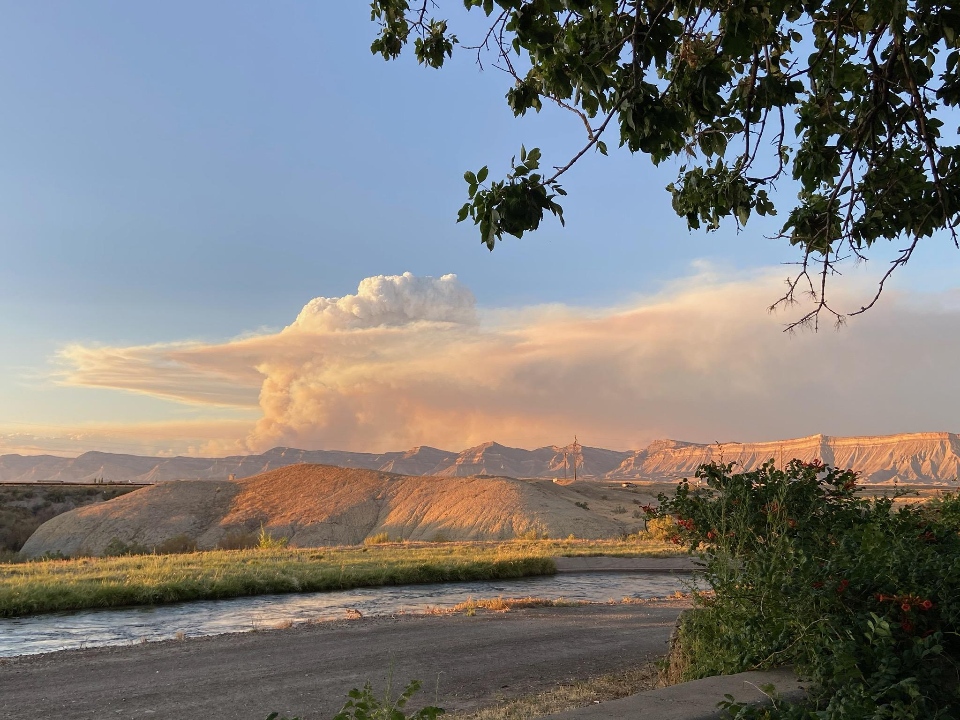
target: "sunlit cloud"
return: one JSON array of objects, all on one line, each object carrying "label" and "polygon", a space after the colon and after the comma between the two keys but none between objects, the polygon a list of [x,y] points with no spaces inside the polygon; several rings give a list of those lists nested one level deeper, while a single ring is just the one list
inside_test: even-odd
[{"label": "sunlit cloud", "polygon": [[955,293],[935,296],[886,294],[883,305],[839,330],[786,336],[782,331],[785,320],[764,310],[780,289],[783,274],[779,269],[731,279],[702,268],[659,293],[607,308],[581,308],[558,305],[479,311],[471,293],[453,276],[420,279],[411,275],[366,278],[353,296],[313,299],[284,330],[215,344],[192,343],[119,348],[74,345],[61,351],[62,383],[145,393],[196,406],[259,407],[260,417],[230,438],[220,437],[215,446],[258,451],[274,446],[380,451],[426,444],[457,450],[489,440],[525,447],[568,443],[575,433],[587,444],[618,449],[637,448],[660,436],[704,442],[772,440],[813,434],[854,435],[957,429],[960,388],[954,370],[960,346],[960,306]]},{"label": "sunlit cloud", "polygon": [[64,384],[125,390],[190,404],[247,407],[256,407],[261,377],[253,365],[257,355],[244,357],[242,353],[243,341],[237,341],[231,345],[238,362],[213,365],[205,361],[207,346],[200,343],[187,343],[123,347],[105,347],[71,344],[57,352],[57,359],[63,369],[57,379]]}]

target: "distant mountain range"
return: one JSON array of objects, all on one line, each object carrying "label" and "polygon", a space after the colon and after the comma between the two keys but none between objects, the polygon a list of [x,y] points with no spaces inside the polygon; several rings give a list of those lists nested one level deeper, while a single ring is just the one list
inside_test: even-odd
[{"label": "distant mountain range", "polygon": [[829,464],[861,471],[866,482],[881,483],[896,481],[907,483],[946,484],[960,477],[960,436],[952,433],[918,433],[870,437],[834,437],[819,435],[789,440],[759,443],[701,444],[670,440],[657,441],[639,451],[617,451],[581,446],[551,446],[530,450],[512,448],[490,442],[457,453],[424,446],[405,451],[378,454],[337,451],[311,451],[279,447],[257,455],[242,455],[219,458],[172,457],[164,458],[93,452],[74,457],[0,455],[0,482],[73,482],[100,479],[113,482],[155,483],[167,481],[242,478],[296,463],[316,463],[413,475],[463,476],[490,475],[524,478],[573,478],[575,462],[578,477],[597,480],[669,480],[692,476],[699,464],[716,460],[735,461],[744,469],[752,469],[770,459],[783,463],[795,457],[806,461],[820,459]]}]

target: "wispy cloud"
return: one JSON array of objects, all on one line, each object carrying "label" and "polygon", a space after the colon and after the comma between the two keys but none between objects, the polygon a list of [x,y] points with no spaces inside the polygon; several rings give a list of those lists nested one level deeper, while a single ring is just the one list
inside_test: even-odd
[{"label": "wispy cloud", "polygon": [[199,343],[185,343],[121,347],[86,346],[78,344],[67,345],[57,353],[57,360],[62,369],[57,378],[62,384],[125,390],[190,404],[242,407],[256,407],[261,377],[254,367],[258,357],[257,350],[252,349],[248,355],[243,352],[247,341],[239,340],[229,344],[234,362],[224,362],[223,356],[218,356],[215,363],[208,362],[210,346]]},{"label": "wispy cloud", "polygon": [[126,423],[89,423],[70,427],[34,424],[0,424],[0,454],[20,454],[27,455],[48,454],[72,457],[92,449],[115,453],[160,456],[217,456],[243,452],[246,446],[237,439],[244,437],[251,427],[251,420],[212,419],[206,420]]},{"label": "wispy cloud", "polygon": [[606,309],[553,306],[478,312],[471,293],[454,278],[381,277],[365,279],[354,296],[314,299],[284,331],[214,344],[196,343],[123,348],[74,346],[62,350],[63,383],[113,388],[159,396],[195,405],[259,406],[262,418],[235,437],[240,446],[256,451],[280,444],[311,448],[382,450],[428,444],[457,449],[490,439],[525,447],[569,441],[574,433],[590,444],[616,448],[638,447],[659,436],[696,440],[764,440],[811,434],[872,434],[956,428],[960,391],[954,369],[960,346],[960,305],[953,296],[923,297],[888,293],[882,306],[837,332],[784,336],[783,319],[764,311],[782,279],[779,270],[726,281],[704,269],[658,294]]}]

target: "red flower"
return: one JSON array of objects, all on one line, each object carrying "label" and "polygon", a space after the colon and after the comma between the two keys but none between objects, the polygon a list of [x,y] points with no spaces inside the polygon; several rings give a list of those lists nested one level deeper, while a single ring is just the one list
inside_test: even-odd
[{"label": "red flower", "polygon": [[681,539],[679,535],[675,535],[671,537],[671,542],[672,542],[679,545],[681,543]]},{"label": "red flower", "polygon": [[906,612],[910,611],[911,610],[911,606],[909,602],[905,602],[901,605],[901,609]]},{"label": "red flower", "polygon": [[706,536],[708,540],[712,540],[716,537],[716,533],[712,530],[708,531]]},{"label": "red flower", "polygon": [[901,627],[904,631],[908,632],[912,631],[914,626],[913,625],[910,621],[906,620],[901,623]]},{"label": "red flower", "polygon": [[846,579],[842,579],[836,589],[837,594],[842,594],[846,590],[849,585],[849,581]]},{"label": "red flower", "polygon": [[934,607],[934,603],[928,599],[924,600],[921,604],[922,609],[926,611],[930,610]]},{"label": "red flower", "polygon": [[821,589],[824,587],[824,583],[820,581],[817,581],[812,583],[812,587],[816,589]]}]

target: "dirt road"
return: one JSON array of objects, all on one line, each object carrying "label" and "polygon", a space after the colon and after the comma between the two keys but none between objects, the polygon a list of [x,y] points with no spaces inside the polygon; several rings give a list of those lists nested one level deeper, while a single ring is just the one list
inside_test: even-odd
[{"label": "dirt road", "polygon": [[113,648],[72,651],[0,661],[0,717],[4,720],[87,720],[109,718],[200,720],[263,720],[270,711],[311,720],[329,720],[340,708],[349,689],[369,680],[381,691],[392,666],[395,687],[415,678],[422,680],[431,702],[438,687],[437,703],[448,710],[467,709],[552,687],[556,683],[605,673],[662,656],[682,602],[515,610],[504,614],[480,612],[475,616],[403,616],[306,625],[286,629]]}]

